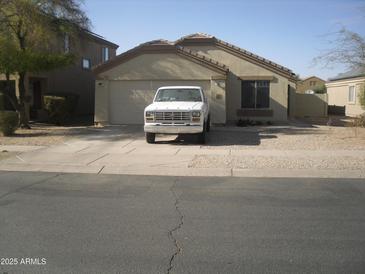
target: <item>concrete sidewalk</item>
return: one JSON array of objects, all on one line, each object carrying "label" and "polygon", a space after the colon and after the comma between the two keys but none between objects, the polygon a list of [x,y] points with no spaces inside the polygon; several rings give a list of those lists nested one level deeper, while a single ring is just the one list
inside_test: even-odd
[{"label": "concrete sidewalk", "polygon": [[[248,148],[244,146],[215,146],[211,145],[201,146],[193,142],[183,143],[171,141],[171,136],[163,137],[158,144],[147,144],[142,135],[138,134],[132,137],[109,140],[96,136],[86,139],[76,139],[57,146],[20,148],[6,146],[7,151],[19,151],[16,155],[0,161],[0,170],[15,171],[31,171],[77,173],[108,174],[164,175],[171,176],[222,176],[245,177],[309,177],[332,178],[365,178],[365,150],[320,150],[316,151],[300,150],[284,150]],[[330,163],[334,159],[348,163],[342,168],[337,168]],[[315,166],[324,162],[330,165]],[[289,166],[285,166],[287,161]]]}]

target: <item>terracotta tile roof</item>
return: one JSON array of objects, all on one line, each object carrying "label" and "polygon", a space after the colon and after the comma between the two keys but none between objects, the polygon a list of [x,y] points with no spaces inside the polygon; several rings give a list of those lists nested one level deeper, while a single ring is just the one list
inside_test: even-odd
[{"label": "terracotta tile roof", "polygon": [[175,45],[176,44],[184,45],[184,42],[190,43],[207,41],[205,42],[218,45],[227,50],[232,51],[245,57],[252,59],[281,71],[288,75],[291,78],[296,78],[296,77],[292,70],[269,60],[246,50],[224,41],[219,39],[214,36],[208,34],[200,33],[196,33],[189,35],[185,36],[175,41]]}]

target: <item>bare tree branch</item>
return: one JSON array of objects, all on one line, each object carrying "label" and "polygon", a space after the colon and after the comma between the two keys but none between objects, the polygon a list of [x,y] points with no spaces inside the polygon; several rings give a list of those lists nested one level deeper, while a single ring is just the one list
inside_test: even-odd
[{"label": "bare tree branch", "polygon": [[331,68],[335,64],[339,64],[346,65],[349,69],[358,68],[360,67],[365,68],[365,38],[357,33],[350,31],[343,27],[342,29],[334,34],[331,34],[332,39],[328,42],[332,47],[328,49],[321,51],[320,55],[314,58],[313,61],[314,65],[321,65],[326,68]]}]

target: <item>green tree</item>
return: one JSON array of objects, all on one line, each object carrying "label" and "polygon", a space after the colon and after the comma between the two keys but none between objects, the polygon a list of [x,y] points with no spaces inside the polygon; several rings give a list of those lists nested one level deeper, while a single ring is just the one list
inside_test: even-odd
[{"label": "green tree", "polygon": [[327,89],[325,85],[323,84],[314,88],[313,89],[314,92],[318,94],[323,94],[327,92]]},{"label": "green tree", "polygon": [[[0,0],[0,39],[2,53],[3,57],[0,57],[0,70],[7,75],[16,72],[19,77],[19,97],[17,101],[17,109],[20,114],[20,123],[22,127],[29,128],[28,116],[26,113],[26,93],[25,82],[27,73],[32,72],[44,71],[68,65],[72,62],[73,56],[66,53],[62,53],[63,48],[59,45],[60,37],[67,34],[76,40],[81,31],[87,30],[90,25],[89,20],[81,8],[81,0]],[[11,57],[10,63],[7,58]]]},{"label": "green tree", "polygon": [[6,78],[6,84],[4,90],[0,90],[4,95],[8,101],[10,101],[14,108],[18,109],[17,101],[15,93],[11,93],[11,88],[10,75],[16,73],[16,62],[15,60],[17,55],[16,53],[15,46],[9,38],[5,36],[0,36],[0,74],[4,74]]}]

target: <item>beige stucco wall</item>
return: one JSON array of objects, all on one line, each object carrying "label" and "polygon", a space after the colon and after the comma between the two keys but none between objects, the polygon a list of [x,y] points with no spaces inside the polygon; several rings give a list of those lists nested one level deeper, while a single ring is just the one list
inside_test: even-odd
[{"label": "beige stucco wall", "polygon": [[248,117],[257,120],[283,121],[287,121],[288,92],[288,85],[291,84],[295,87],[295,83],[289,83],[288,79],[272,71],[247,61],[223,50],[215,46],[202,46],[190,45],[185,47],[187,47],[199,53],[210,57],[213,59],[225,64],[229,67],[230,72],[227,78],[226,97],[227,121],[233,122],[243,117],[237,116],[237,110],[241,108],[241,80],[236,77],[241,76],[273,76],[274,80],[270,82],[270,107],[273,111],[273,117]]},{"label": "beige stucco wall", "polygon": [[102,124],[107,124],[109,120],[109,82],[105,80],[97,80],[95,83],[95,122]]},{"label": "beige stucco wall", "polygon": [[297,83],[292,81],[289,81],[289,84],[288,89],[289,87],[288,96],[288,106],[287,113],[289,117],[294,117],[295,115],[295,110],[296,96],[296,91]]},{"label": "beige stucco wall", "polygon": [[[225,85],[224,74],[215,71],[178,55],[169,53],[165,54],[160,54],[146,54],[140,55],[121,64],[107,71],[97,75],[95,90],[95,122],[106,123],[116,123],[117,119],[116,115],[123,115],[128,123],[143,123],[143,108],[152,102],[151,94],[153,95],[158,88],[162,86],[183,85],[197,85],[202,86],[211,106],[212,123],[226,123],[225,98]],[[115,112],[115,101],[120,100],[120,108],[119,112]],[[133,112],[137,119],[128,119],[126,115]],[[134,106],[124,106],[122,101],[131,101]],[[214,80],[218,75],[223,80]],[[123,105],[125,110],[129,108],[128,112],[123,110]]]},{"label": "beige stucco wall", "polygon": [[159,54],[155,54],[143,54],[136,57],[125,62],[124,63],[98,75],[98,78],[106,78],[110,80],[158,80],[162,79],[167,80],[176,80],[174,79],[191,80],[210,79],[212,75],[220,74],[192,61],[172,53],[165,54],[161,53]]},{"label": "beige stucco wall", "polygon": [[208,98],[209,98],[211,117],[211,121],[216,124],[225,124],[226,122],[226,80],[220,79],[222,80],[214,80],[212,79],[210,83],[210,93]]},{"label": "beige stucco wall", "polygon": [[91,60],[91,67],[102,63],[102,47],[109,47],[109,57],[114,58],[116,54],[116,49],[104,44],[95,41],[91,39],[81,38],[74,53],[71,45],[71,50],[76,56],[74,65],[40,74],[39,76],[47,78],[47,86],[44,92],[51,93],[73,93],[79,95],[79,100],[77,112],[79,114],[91,114],[94,112],[95,90],[94,88],[95,84],[95,77],[91,69],[82,69],[82,59],[85,58]]},{"label": "beige stucco wall", "polygon": [[[361,114],[365,112],[365,110],[361,107],[358,96],[360,91],[365,85],[365,78],[356,78],[358,79],[342,80],[326,83],[328,98],[328,105],[345,106],[345,115],[354,117]],[[355,90],[356,94],[354,103],[348,101],[349,91],[349,86],[355,86]]]},{"label": "beige stucco wall", "polygon": [[296,93],[295,96],[295,116],[298,117],[326,117],[327,115],[328,109],[327,98],[327,94],[306,94]]}]

